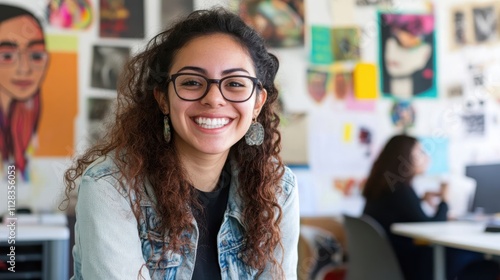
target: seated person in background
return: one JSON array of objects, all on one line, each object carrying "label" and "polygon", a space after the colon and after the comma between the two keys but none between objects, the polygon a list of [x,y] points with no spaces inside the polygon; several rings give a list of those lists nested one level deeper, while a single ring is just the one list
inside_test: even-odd
[{"label": "seated person in background", "polygon": [[[446,221],[448,209],[447,201],[447,183],[442,183],[440,192],[427,192],[422,198],[418,197],[412,185],[413,177],[425,172],[429,159],[422,147],[416,138],[404,135],[396,135],[389,140],[375,161],[366,182],[363,192],[366,202],[363,213],[372,217],[379,222],[386,232],[399,260],[405,279],[432,279],[433,264],[432,259],[432,248],[428,246],[417,246],[411,239],[391,234],[390,227],[393,223],[402,222],[415,222]],[[496,274],[498,269],[496,264],[482,262],[483,258],[481,254],[462,250],[447,248],[446,257],[447,263],[446,271],[448,279],[466,279],[460,276],[465,274],[466,270],[462,270],[467,266],[475,262],[484,263],[482,268],[476,264],[470,267],[479,267],[480,273],[489,274]],[[434,205],[437,197],[439,201],[434,216],[427,216],[421,208],[422,199]],[[482,277],[477,274],[475,279],[496,279],[494,275],[493,278]]]}]

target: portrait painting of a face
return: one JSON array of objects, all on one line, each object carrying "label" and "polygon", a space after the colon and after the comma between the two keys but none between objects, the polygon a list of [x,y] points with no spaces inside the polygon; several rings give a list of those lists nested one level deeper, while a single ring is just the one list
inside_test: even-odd
[{"label": "portrait painting of a face", "polygon": [[0,4],[0,133],[0,151],[3,164],[14,165],[20,177],[27,177],[26,170],[28,163],[27,151],[37,130],[41,111],[41,105],[40,88],[45,76],[49,58],[47,51],[43,29],[38,19],[30,12],[22,8]]},{"label": "portrait painting of a face", "polygon": [[434,16],[429,14],[388,14],[380,13],[380,66],[382,91],[384,96],[402,99],[410,99],[414,97],[437,97],[436,84],[434,31],[435,27],[434,20]]}]

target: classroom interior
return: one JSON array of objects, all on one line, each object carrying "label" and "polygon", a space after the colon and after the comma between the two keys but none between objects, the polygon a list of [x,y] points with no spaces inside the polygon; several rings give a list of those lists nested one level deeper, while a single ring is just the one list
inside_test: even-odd
[{"label": "classroom interior", "polygon": [[[353,244],[352,238],[366,238],[367,243],[386,242],[382,236],[354,236],[353,229],[368,232],[373,229],[353,218],[361,216],[365,202],[362,195],[363,185],[374,161],[388,139],[397,133],[417,137],[431,160],[426,172],[414,179],[417,194],[437,190],[443,181],[449,185],[449,219],[463,223],[442,225],[438,228],[408,227],[401,225],[394,230],[407,237],[424,240],[435,249],[433,279],[443,279],[442,247],[454,242],[494,259],[500,255],[500,233],[483,233],[487,223],[496,223],[496,231],[500,231],[500,89],[500,3],[496,0],[226,0],[0,0],[0,5],[19,6],[32,12],[42,24],[49,59],[38,93],[40,108],[33,133],[22,136],[30,142],[20,153],[25,155],[25,167],[15,176],[15,194],[4,188],[0,191],[0,213],[4,224],[0,230],[0,279],[69,279],[73,271],[71,253],[76,195],[65,201],[63,175],[73,157],[91,146],[105,134],[102,124],[112,116],[117,83],[124,63],[165,27],[194,10],[222,6],[238,13],[264,37],[270,49],[279,59],[280,67],[276,81],[280,92],[280,127],[282,138],[282,158],[297,176],[300,202],[301,228],[297,274],[299,279],[366,279],[378,271],[377,264],[370,264],[354,257],[362,242]],[[385,15],[405,15],[422,19],[405,51],[401,39],[395,44],[391,32],[391,18]],[[9,278],[8,264],[10,210],[16,210],[18,258],[18,278]],[[0,138],[3,148],[17,132],[4,131],[3,125],[14,117],[1,111],[2,128]],[[391,267],[391,252],[387,252],[386,261],[379,266],[388,268],[380,279],[399,279]],[[10,184],[9,160],[2,157],[2,186]],[[464,238],[476,243],[464,245],[452,232],[468,232]],[[431,216],[436,209],[422,202],[424,211]],[[363,267],[371,274],[355,275],[356,267]],[[249,12],[248,5],[255,5],[255,13]],[[379,252],[386,252],[387,246],[380,245]],[[62,7],[70,3],[79,7]]]}]

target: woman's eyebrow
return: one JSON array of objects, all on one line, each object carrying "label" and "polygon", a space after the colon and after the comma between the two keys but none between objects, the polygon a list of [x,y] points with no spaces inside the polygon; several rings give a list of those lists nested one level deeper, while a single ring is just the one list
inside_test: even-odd
[{"label": "woman's eyebrow", "polygon": [[[191,66],[185,66],[178,70],[178,72],[180,72],[186,70],[190,70],[201,73],[206,75],[207,73],[208,72],[204,69],[199,67]],[[249,72],[243,68],[233,68],[229,69],[222,71],[222,74],[225,75],[236,72],[245,72],[249,74]]]},{"label": "woman's eyebrow", "polygon": [[32,40],[34,41],[30,41],[27,46],[28,47],[32,47],[32,46],[41,44],[45,44],[45,41],[43,40]]},{"label": "woman's eyebrow", "polygon": [[250,73],[246,70],[242,68],[232,68],[230,69],[225,70],[221,73],[224,75],[229,74],[235,72],[241,72],[239,71],[246,72],[248,74]]},{"label": "woman's eyebrow", "polygon": [[18,47],[18,44],[14,42],[10,41],[0,41],[0,47],[14,47],[14,48]]}]

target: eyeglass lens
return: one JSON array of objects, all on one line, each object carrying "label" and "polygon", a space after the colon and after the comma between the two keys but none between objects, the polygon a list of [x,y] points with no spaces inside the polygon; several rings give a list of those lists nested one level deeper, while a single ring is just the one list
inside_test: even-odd
[{"label": "eyeglass lens", "polygon": [[[205,77],[200,75],[188,74],[181,74],[174,77],[174,87],[180,98],[187,100],[198,100],[208,91],[208,87],[212,82]],[[235,101],[235,102],[247,100],[252,94],[255,87],[254,81],[251,77],[241,76],[229,76],[222,79],[218,82],[218,86],[224,98],[230,101]]]},{"label": "eyeglass lens", "polygon": [[0,65],[5,66],[11,66],[19,62],[21,55],[25,55],[24,59],[27,59],[33,67],[43,67],[47,61],[48,56],[46,51],[29,51],[21,52],[17,50],[10,50],[6,51],[0,51]]}]

